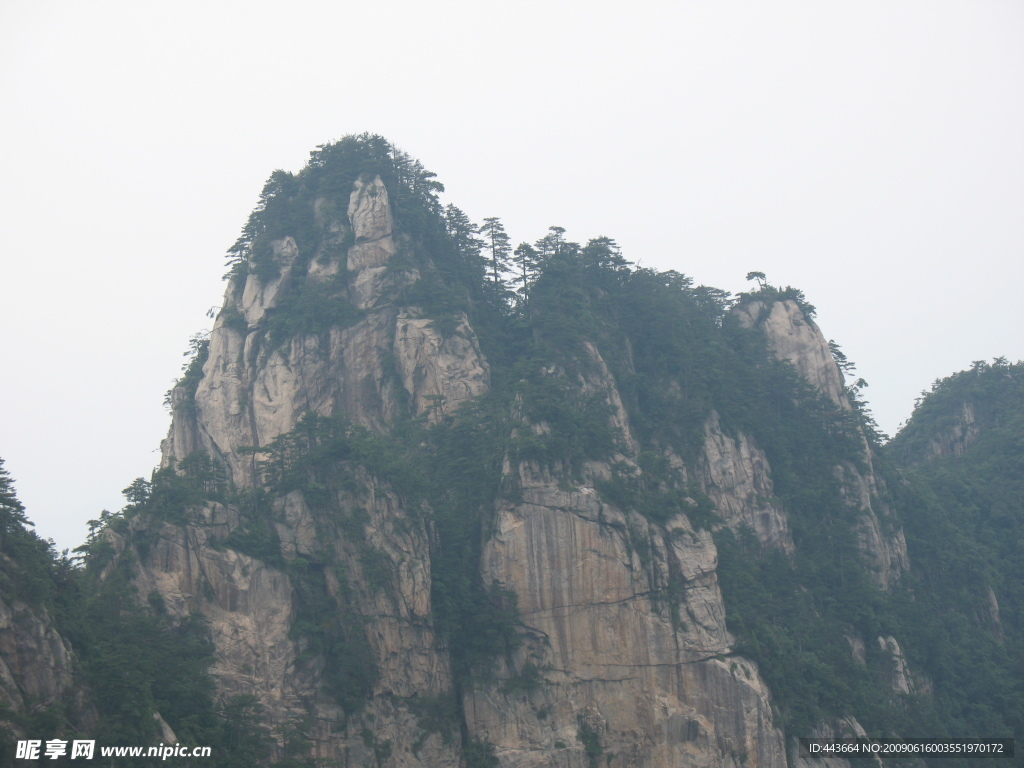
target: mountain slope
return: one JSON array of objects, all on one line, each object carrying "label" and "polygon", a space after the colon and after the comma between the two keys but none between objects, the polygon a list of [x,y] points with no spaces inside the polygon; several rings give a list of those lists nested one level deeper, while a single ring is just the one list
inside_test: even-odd
[{"label": "mountain slope", "polygon": [[[129,743],[160,737],[153,713],[178,735],[221,745],[220,763],[630,767],[814,765],[796,754],[795,737],[817,734],[996,736],[1019,724],[1020,671],[1004,606],[1019,606],[1020,572],[1005,564],[1020,540],[995,535],[1020,532],[1013,484],[1000,491],[996,512],[970,524],[933,490],[922,444],[966,460],[979,447],[1004,472],[1021,456],[1003,403],[971,402],[972,425],[948,428],[926,399],[904,434],[883,448],[800,291],[767,287],[735,298],[676,274],[631,266],[608,237],[569,243],[560,228],[513,251],[489,226],[489,246],[459,209],[440,206],[436,177],[379,137],[363,135],[319,148],[301,173],[274,172],[231,254],[226,298],[209,338],[196,342],[193,363],[169,395],[173,416],[159,471],[127,488],[128,506],[98,521],[75,582],[82,595],[118,618],[113,647],[99,644],[93,624],[67,607],[62,614],[91,681],[105,733]],[[163,666],[144,654],[132,668],[140,704],[131,716],[114,708],[99,675],[123,638],[144,636],[154,649],[175,638]],[[970,506],[978,491],[961,472],[944,492]],[[156,676],[174,668],[182,684],[159,699]],[[193,719],[178,709],[186,696],[203,705]],[[953,545],[962,568],[943,571]]]}]

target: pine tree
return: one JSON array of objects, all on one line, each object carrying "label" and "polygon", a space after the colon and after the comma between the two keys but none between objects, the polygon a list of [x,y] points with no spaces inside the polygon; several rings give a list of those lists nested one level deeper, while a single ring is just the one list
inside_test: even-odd
[{"label": "pine tree", "polygon": [[490,251],[489,268],[493,284],[497,287],[503,284],[502,275],[509,271],[512,255],[510,240],[499,218],[495,217],[484,218],[484,223],[477,231],[485,236],[485,247]]},{"label": "pine tree", "polygon": [[630,273],[630,264],[622,255],[620,247],[613,239],[606,237],[592,238],[583,249],[581,253],[584,272],[594,284],[602,286],[624,279]]},{"label": "pine tree", "polygon": [[451,204],[447,204],[444,213],[446,232],[455,244],[461,258],[466,265],[477,267],[484,260],[481,256],[481,249],[485,247],[486,243],[475,236],[478,230],[474,224],[462,210]]},{"label": "pine tree", "polygon": [[567,243],[564,237],[565,229],[558,226],[551,226],[547,235],[540,239],[534,244],[538,252],[542,262],[562,253],[572,244]]},{"label": "pine tree", "polygon": [[542,262],[541,257],[537,250],[528,243],[523,242],[514,251],[516,275],[512,279],[512,283],[519,286],[516,291],[520,298],[520,304],[527,304],[529,300],[529,294],[531,286],[539,274]]},{"label": "pine tree", "polygon": [[[0,457],[0,537],[4,537],[12,531],[33,525],[26,516],[24,507],[18,499],[10,475],[4,467],[4,461]],[[4,539],[0,538],[0,543]]]}]

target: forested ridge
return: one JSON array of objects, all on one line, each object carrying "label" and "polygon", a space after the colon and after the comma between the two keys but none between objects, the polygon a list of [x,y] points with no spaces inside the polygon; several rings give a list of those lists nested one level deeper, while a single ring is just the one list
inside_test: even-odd
[{"label": "forested ridge", "polygon": [[[132,581],[137,561],[153,544],[158,524],[190,525],[210,503],[237,512],[239,523],[219,545],[280,568],[295,584],[295,634],[309,663],[323,663],[322,689],[348,717],[357,717],[379,676],[353,595],[354,576],[325,561],[284,555],[272,501],[297,490],[348,539],[370,591],[388,589],[390,561],[364,534],[366,520],[335,501],[385,489],[430,525],[433,621],[450,654],[456,687],[451,695],[417,703],[421,731],[460,741],[469,768],[497,765],[493,748],[465,732],[461,693],[492,677],[499,659],[511,659],[522,642],[515,595],[480,576],[481,551],[497,504],[521,494],[502,467],[530,460],[577,484],[587,461],[607,461],[613,470],[595,486],[602,499],[659,525],[684,514],[696,529],[712,532],[719,556],[718,575],[736,653],[756,661],[772,695],[777,725],[790,736],[810,735],[818,723],[854,716],[872,736],[1011,737],[1024,733],[1024,366],[1000,359],[945,378],[923,395],[906,427],[888,443],[877,431],[855,384],[846,388],[854,407],[846,410],[817,392],[772,354],[761,333],[742,324],[734,308],[750,302],[795,301],[809,321],[815,311],[799,290],[766,283],[736,297],[680,274],[638,267],[605,235],[574,243],[560,226],[516,247],[497,216],[475,224],[456,206],[442,204],[437,176],[378,136],[362,135],[319,147],[301,173],[274,172],[228,258],[228,279],[272,281],[283,274],[277,242],[293,237],[298,254],[287,295],[267,313],[265,343],[271,346],[352,326],[366,314],[347,298],[348,271],[313,281],[310,265],[341,256],[356,242],[354,233],[328,231],[329,207],[343,211],[355,181],[378,175],[390,193],[399,249],[388,264],[390,302],[424,312],[438,332],[451,334],[467,319],[490,366],[490,389],[454,410],[418,416],[411,407],[379,434],[344,417],[309,414],[269,445],[246,448],[260,468],[257,487],[235,488],[217,457],[197,452],[128,485],[124,509],[99,514],[83,547],[61,555],[34,533],[7,474],[0,471],[0,598],[47,614],[75,652],[77,674],[100,723],[90,737],[108,745],[152,743],[159,738],[156,711],[184,743],[213,745],[216,765],[316,765],[301,721],[274,732],[263,726],[255,697],[217,697],[213,648],[202,619],[171,620],[157,593],[140,596]],[[712,413],[727,435],[750,435],[770,462],[777,504],[788,514],[795,553],[764,546],[750,529],[729,529],[691,474],[665,459],[671,453],[689,467],[697,462]],[[857,544],[856,511],[844,504],[836,465],[864,468],[871,459],[907,541],[910,567],[889,590],[877,586]],[[76,731],[81,713],[64,700],[1,715],[16,732],[44,739]],[[575,383],[595,366],[591,347],[607,362],[638,445],[631,447],[610,423],[607,397],[583,393]],[[192,409],[210,341],[198,336],[171,405]],[[909,692],[892,689],[893,652],[875,639],[897,637],[914,687]],[[526,663],[502,690],[528,690],[545,685],[545,670]],[[381,765],[391,749],[367,728],[363,738]],[[594,759],[600,754],[581,721],[580,740]],[[221,321],[245,329],[245,319],[227,310]],[[669,582],[660,598],[670,607],[679,584]],[[834,344],[835,359],[849,374],[850,364]],[[970,765],[970,760],[942,760],[942,766]],[[117,552],[114,533],[132,546]]]}]

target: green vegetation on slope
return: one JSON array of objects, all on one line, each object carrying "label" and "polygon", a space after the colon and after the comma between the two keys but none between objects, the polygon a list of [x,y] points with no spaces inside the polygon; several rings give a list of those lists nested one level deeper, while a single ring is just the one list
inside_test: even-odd
[{"label": "green vegetation on slope", "polygon": [[[758,661],[788,735],[807,735],[820,719],[854,714],[873,735],[1003,736],[1021,732],[1022,455],[1019,365],[983,365],[938,384],[875,466],[906,531],[912,569],[890,593],[875,588],[856,544],[856,510],[842,503],[836,466],[866,467],[862,433],[882,452],[865,409],[839,410],[771,355],[760,332],[740,327],[729,295],[677,273],[637,268],[607,236],[576,244],[559,227],[514,249],[499,220],[489,218],[479,230],[457,207],[441,205],[434,175],[377,136],[362,135],[319,148],[301,173],[274,172],[230,256],[231,276],[275,280],[282,271],[273,243],[292,236],[298,249],[290,292],[268,315],[266,330],[273,344],[354,324],[363,316],[345,298],[347,271],[322,284],[305,280],[311,261],[339,255],[355,241],[352,233],[328,231],[329,214],[342,214],[355,180],[379,174],[389,191],[400,247],[388,269],[416,271],[420,278],[388,297],[397,306],[423,309],[442,333],[453,333],[466,313],[490,365],[491,391],[431,423],[409,411],[397,415],[387,435],[373,434],[340,416],[305,416],[294,430],[252,456],[265,470],[262,487],[243,493],[225,483],[222,468],[209,455],[195,454],[128,487],[126,509],[100,518],[85,563],[62,585],[52,554],[25,538],[38,584],[18,587],[56,605],[97,692],[110,737],[145,739],[153,708],[201,744],[250,734],[254,761],[269,747],[252,700],[215,704],[207,672],[210,659],[201,624],[170,622],[158,604],[135,606],[125,584],[132,562],[124,556],[102,584],[96,575],[114,559],[105,531],[127,535],[143,557],[147,541],[132,530],[132,518],[183,524],[207,501],[237,508],[242,524],[220,543],[287,572],[296,588],[294,637],[306,651],[301,662],[322,672],[323,688],[349,716],[360,712],[379,674],[365,635],[358,588],[386,599],[394,575],[390,558],[368,536],[369,515],[359,504],[370,488],[399,497],[405,518],[388,522],[397,527],[430,523],[434,624],[452,657],[458,690],[489,680],[498,657],[511,658],[518,641],[515,595],[480,578],[480,557],[499,499],[517,500],[516,479],[502,473],[503,462],[534,461],[570,485],[583,480],[588,460],[609,461],[613,476],[597,485],[606,500],[661,524],[683,512],[700,528],[718,527],[708,499],[665,459],[670,451],[694,465],[713,411],[728,434],[748,434],[770,461],[777,502],[787,511],[797,552],[791,557],[766,549],[747,531],[715,530],[720,580],[737,651]],[[273,500],[297,490],[353,556],[349,573],[324,552],[286,558],[276,532]],[[950,426],[968,394],[982,434],[961,458],[925,461],[923,449]],[[896,695],[889,686],[893,660],[874,640],[891,634],[899,640],[924,693]],[[600,361],[606,362],[639,445],[633,470],[606,393],[583,382],[607,382]],[[422,711],[423,731],[453,734],[461,698]],[[197,391],[207,347],[199,340],[179,389],[186,409]],[[795,300],[809,318],[813,311],[799,291],[765,284],[739,300]],[[494,763],[493,748],[462,733],[468,756],[480,766]],[[850,638],[865,640],[865,664],[853,660]],[[167,670],[183,677],[177,688],[158,685]],[[113,637],[99,638],[92,620],[117,628]],[[120,671],[104,672],[121,653],[132,660]],[[988,589],[999,598],[1000,621],[995,622]],[[523,680],[539,685],[537,669],[523,669]],[[190,720],[179,700],[200,702]],[[597,753],[582,726],[580,739],[595,760]],[[118,696],[138,703],[134,709],[117,709]],[[389,749],[368,732],[375,754]]]},{"label": "green vegetation on slope", "polygon": [[[903,626],[909,663],[930,675],[935,695],[923,705],[950,735],[1019,735],[1024,733],[1024,363],[1011,364],[1001,358],[990,364],[978,361],[971,368],[936,382],[917,406],[908,424],[886,448],[886,454],[897,468],[900,483],[894,483],[894,495],[901,510],[912,566],[904,594]],[[966,404],[974,415],[976,430],[953,455],[930,455],[930,446],[945,443],[960,422]]]}]

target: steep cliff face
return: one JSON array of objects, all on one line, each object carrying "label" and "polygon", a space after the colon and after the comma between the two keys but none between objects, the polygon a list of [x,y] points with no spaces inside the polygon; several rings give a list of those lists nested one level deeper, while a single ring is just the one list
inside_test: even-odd
[{"label": "steep cliff face", "polygon": [[969,447],[976,442],[981,432],[972,402],[964,401],[961,406],[954,423],[946,430],[931,439],[928,450],[931,455],[947,458],[957,456],[963,456]]},{"label": "steep cliff face", "polygon": [[[525,635],[524,647],[506,664],[504,685],[470,692],[465,705],[469,727],[494,743],[504,766],[593,764],[599,755],[608,766],[639,766],[784,765],[782,734],[773,727],[769,695],[754,664],[733,654],[715,573],[717,556],[709,531],[695,530],[684,514],[661,525],[606,501],[595,486],[612,474],[608,462],[587,462],[576,483],[568,484],[569,466],[543,467],[532,461],[506,462],[505,482],[517,489],[520,501],[499,503],[493,532],[485,544],[482,567],[486,581],[498,581],[516,593]],[[588,371],[577,383],[581,392],[607,392],[608,422],[623,430],[624,446],[636,445],[616,384],[595,347],[587,345]],[[718,453],[717,490],[723,498],[735,489],[735,504],[741,508],[748,500],[747,475],[732,489],[730,471],[751,463]],[[544,684],[523,693],[513,683],[528,665],[543,676]]]},{"label": "steep cliff face", "polygon": [[71,649],[58,632],[46,608],[31,606],[19,600],[7,601],[0,598],[0,707],[0,722],[18,736],[25,736],[23,729],[6,715],[22,716],[45,712],[49,708],[61,705],[68,697],[75,696],[82,705],[78,682],[74,677],[75,667]]},{"label": "steep cliff face", "polygon": [[[286,237],[271,243],[279,274],[269,279],[254,273],[232,279],[210,337],[208,357],[193,397],[178,388],[171,400],[186,407],[176,408],[170,432],[162,447],[164,464],[203,450],[228,464],[234,484],[251,487],[253,462],[238,448],[265,446],[294,428],[301,416],[311,411],[324,416],[343,412],[354,422],[379,431],[410,411],[435,419],[488,389],[489,372],[474,333],[463,314],[450,332],[442,333],[416,306],[399,307],[386,299],[396,290],[415,281],[419,274],[414,270],[390,270],[388,263],[397,247],[387,189],[378,177],[357,180],[348,201],[347,218],[330,217],[326,211],[336,208],[319,199],[318,216],[329,237],[297,276],[302,263],[294,238]],[[354,322],[346,327],[313,324],[311,331],[282,339],[269,329],[275,309],[301,286],[320,286],[327,301],[348,301]],[[355,238],[344,260],[333,252],[351,236]],[[348,273],[347,286],[337,279],[341,269]]]},{"label": "steep cliff face", "polygon": [[[465,731],[472,742],[492,744],[503,765],[585,765],[601,754],[608,766],[783,765],[783,736],[773,725],[770,696],[752,663],[733,654],[715,574],[716,552],[708,530],[695,529],[684,514],[659,525],[604,500],[594,485],[611,477],[614,460],[639,472],[631,457],[639,451],[617,385],[595,344],[586,343],[581,371],[570,377],[551,369],[579,398],[604,401],[608,428],[619,437],[622,453],[612,461],[589,461],[579,473],[565,465],[506,458],[502,482],[516,498],[498,498],[485,529],[479,573],[485,584],[500,583],[517,598],[523,644],[498,665],[497,682],[461,686]],[[364,470],[358,470],[362,492],[341,491],[315,512],[300,490],[272,500],[281,563],[238,552],[232,534],[245,528],[244,514],[230,505],[210,504],[186,526],[136,519],[130,538],[155,541],[140,556],[139,593],[158,592],[174,616],[207,616],[219,660],[213,669],[221,695],[255,694],[272,724],[305,721],[318,756],[357,760],[361,754],[389,755],[382,764],[444,765],[457,763],[458,739],[419,727],[411,700],[434,700],[456,692],[449,663],[432,627],[430,539],[425,520]],[[262,459],[238,448],[263,447],[294,430],[303,414],[344,415],[354,423],[383,433],[407,415],[434,422],[456,413],[459,405],[488,391],[490,370],[464,312],[444,332],[423,311],[396,300],[398,292],[419,280],[418,270],[390,268],[404,236],[396,232],[388,192],[379,176],[357,180],[348,199],[347,220],[330,219],[331,200],[318,200],[317,214],[329,235],[319,253],[304,260],[292,236],[271,242],[278,274],[234,277],[211,335],[208,356],[193,392],[178,391],[170,435],[163,445],[165,466],[201,450],[225,462],[237,487],[258,484]],[[339,613],[358,616],[379,671],[364,710],[348,718],[323,690],[320,679],[334,659],[307,654],[295,631],[304,602],[292,575],[297,558],[324,570],[326,591]],[[763,455],[744,434],[727,438],[712,414],[699,464],[691,472],[729,525],[751,524],[770,546],[793,549],[784,514],[772,501],[770,470]],[[332,286],[347,274],[343,295],[357,310],[355,322],[281,340],[272,336],[274,315],[301,282]],[[382,590],[366,573],[366,545],[384,557],[390,583]],[[358,542],[332,518],[352,516],[357,508],[366,512]],[[551,425],[524,419],[517,428],[544,435]],[[685,480],[688,471],[674,452],[666,452]],[[346,242],[344,258],[330,254]]]},{"label": "steep cliff face", "polygon": [[[268,188],[206,348],[172,394],[173,423],[162,448],[164,471],[208,495],[205,502],[171,514],[142,506],[125,529],[107,533],[141,597],[156,596],[176,622],[198,614],[209,621],[218,698],[255,696],[282,749],[288,729],[300,728],[313,757],[353,765],[662,768],[685,766],[784,766],[788,749],[777,702],[756,662],[738,652],[720,582],[720,534],[790,575],[799,544],[790,515],[803,428],[787,443],[773,419],[796,408],[818,442],[851,430],[799,403],[809,398],[764,346],[845,414],[853,412],[828,344],[794,301],[751,301],[728,315],[725,302],[677,275],[628,270],[606,240],[567,245],[557,231],[537,244],[544,268],[517,297],[497,284],[485,285],[473,229],[430,196],[429,175],[414,167],[345,173],[321,184],[314,175],[334,161],[323,154],[311,171]],[[906,567],[906,551],[866,436],[860,431],[819,489],[856,519],[855,533],[878,586],[893,587]],[[628,319],[616,300],[646,313],[648,297],[657,298],[669,318]],[[759,373],[743,372],[745,349]],[[781,390],[766,393],[763,375]]]},{"label": "steep cliff face", "polygon": [[159,594],[171,615],[183,619],[196,613],[207,618],[217,658],[212,670],[222,697],[255,696],[261,704],[264,722],[279,734],[300,724],[312,756],[358,766],[390,753],[404,765],[440,766],[459,763],[457,745],[421,727],[415,701],[451,695],[451,667],[434,631],[431,616],[431,580],[428,531],[419,510],[406,510],[395,494],[358,469],[347,487],[319,500],[314,510],[301,491],[293,491],[272,501],[280,554],[262,558],[244,554],[228,536],[240,526],[238,508],[210,503],[190,525],[176,525],[136,519],[128,540],[149,542],[143,551],[133,548],[140,563],[135,582],[141,594]]},{"label": "steep cliff face", "polygon": [[718,414],[713,412],[705,427],[705,433],[698,471],[702,490],[713,500],[715,511],[727,526],[736,531],[747,525],[765,546],[791,553],[794,548],[787,515],[775,498],[770,466],[764,454],[749,436],[741,433],[735,437],[727,435],[722,431]]},{"label": "steep cliff face", "polygon": [[[246,514],[232,505],[210,504],[186,526],[136,519],[132,539],[156,539],[141,555],[137,583],[141,595],[156,591],[176,617],[199,613],[208,618],[218,661],[212,669],[221,696],[256,695],[269,723],[279,729],[301,722],[316,757],[352,764],[453,765],[459,763],[459,745],[449,732],[417,725],[430,716],[417,701],[438,701],[452,695],[451,665],[434,631],[431,604],[431,536],[422,508],[409,508],[388,486],[359,465],[333,470],[346,476],[343,487],[320,488],[313,503],[298,489],[268,499],[273,530],[260,558],[244,553],[233,538],[246,531]],[[253,273],[232,280],[210,338],[208,358],[192,398],[180,393],[169,436],[163,445],[165,466],[201,450],[224,462],[236,487],[260,485],[263,460],[254,451],[293,431],[303,415],[340,416],[380,433],[403,417],[435,421],[488,388],[489,370],[464,313],[444,332],[418,308],[388,300],[392,293],[418,280],[416,269],[392,269],[389,263],[399,248],[388,191],[379,177],[358,177],[353,186],[344,219],[329,216],[337,201],[318,199],[314,207],[327,236],[317,254],[303,259],[292,236],[272,241],[278,275],[267,278]],[[349,302],[352,321],[345,327],[329,323],[282,340],[274,331],[274,316],[289,296],[315,283],[329,300]],[[331,625],[337,636],[326,640],[307,630],[309,622]]]},{"label": "steep cliff face", "polygon": [[[788,362],[809,385],[844,411],[852,410],[842,374],[833,358],[828,343],[818,327],[794,299],[779,301],[751,301],[738,306],[736,311],[744,327],[761,329],[773,353],[780,359]],[[871,564],[876,583],[883,588],[890,588],[909,565],[905,538],[887,501],[885,488],[875,472],[873,450],[862,433],[863,452],[860,466],[847,460],[835,467],[835,474],[841,483],[844,504],[860,513],[857,530],[861,550]]]},{"label": "steep cliff face", "polygon": [[847,410],[852,407],[846,395],[843,378],[817,325],[805,313],[795,300],[790,299],[779,301],[754,300],[737,307],[736,311],[743,325],[750,328],[761,328],[771,349],[777,357],[790,363],[801,377],[816,390],[833,401],[838,406]]},{"label": "steep cliff face", "polygon": [[0,458],[0,762],[8,763],[13,759],[14,739],[37,738],[41,729],[48,729],[51,738],[74,729],[90,729],[96,726],[96,714],[91,705],[78,664],[63,628],[55,615],[61,609],[56,594],[53,544],[43,540],[35,533],[15,492],[12,480]]}]

